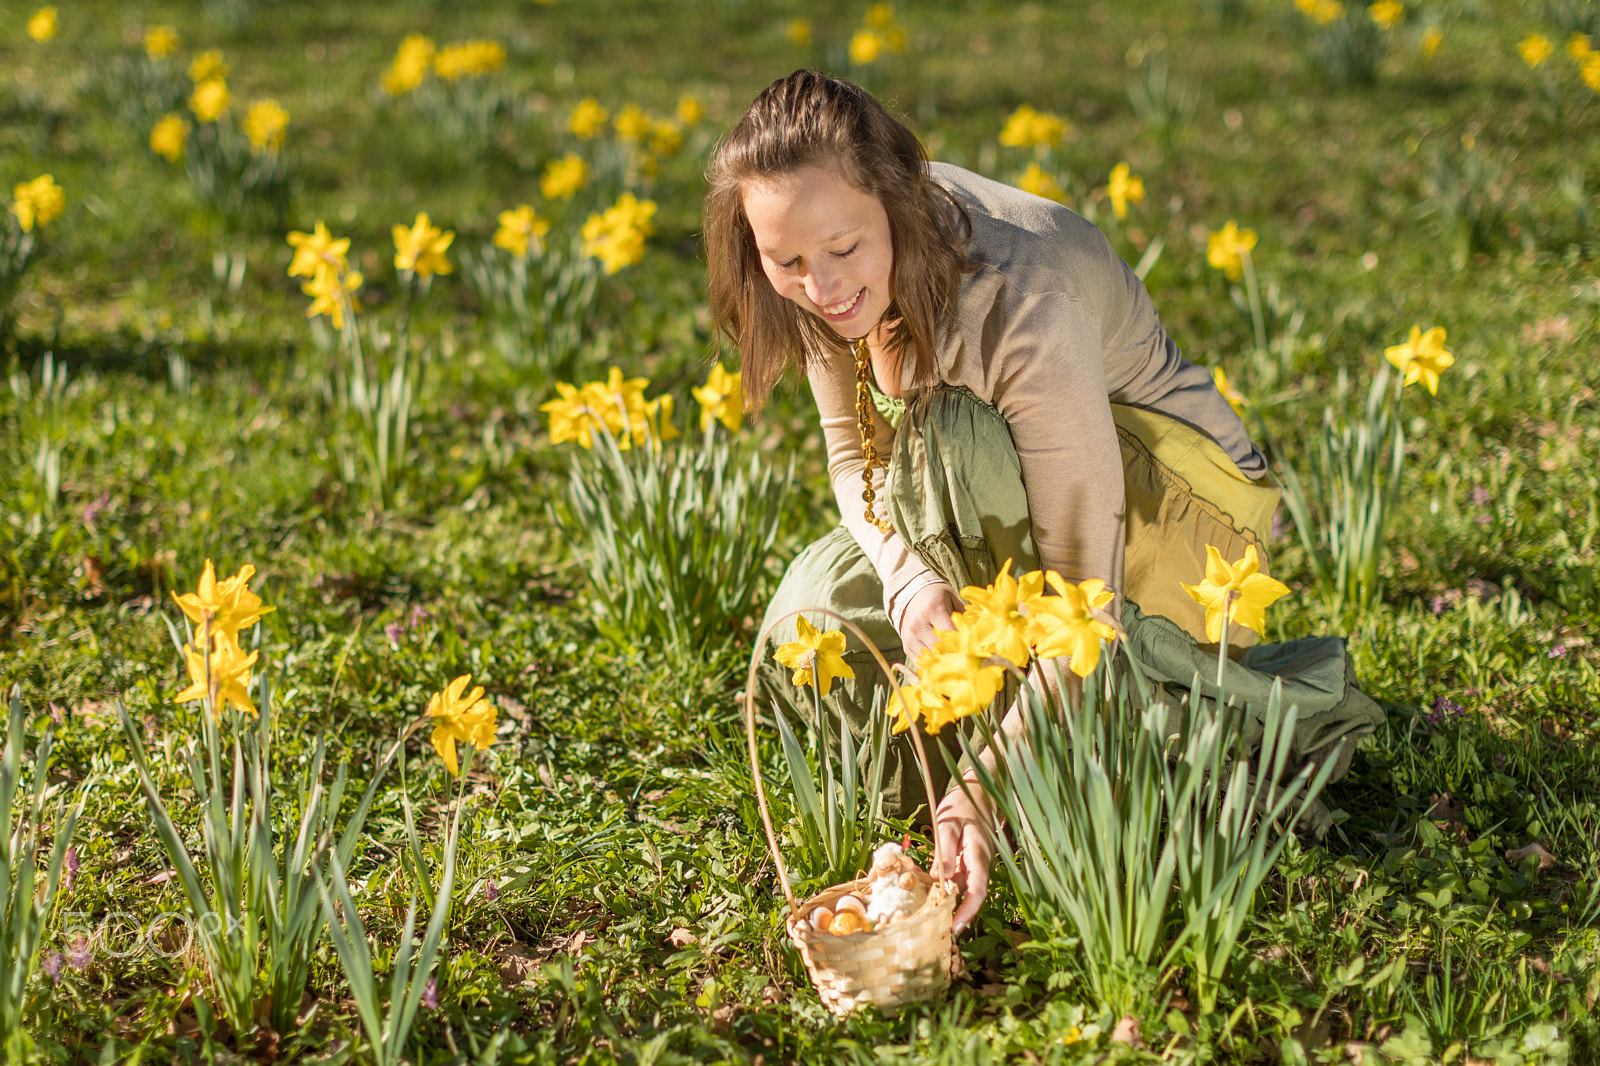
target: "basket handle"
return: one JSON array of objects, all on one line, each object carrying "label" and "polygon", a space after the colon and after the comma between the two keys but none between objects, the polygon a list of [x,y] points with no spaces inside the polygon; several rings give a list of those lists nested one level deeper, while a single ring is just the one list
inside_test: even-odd
[{"label": "basket handle", "polygon": [[[893,670],[878,648],[859,626],[836,612],[823,607],[801,607],[781,615],[764,628],[757,638],[745,685],[744,706],[748,751],[757,800],[768,844],[792,915],[798,915],[800,909],[792,889],[777,841],[760,771],[755,729],[755,692],[757,671],[770,634],[780,623],[806,612],[822,614],[840,623],[863,643],[889,681],[894,695],[900,695],[901,687]],[[909,730],[925,789],[930,819],[933,823],[934,869],[943,870],[942,855],[936,818],[937,801],[932,788],[927,755],[917,724],[913,722]]]}]

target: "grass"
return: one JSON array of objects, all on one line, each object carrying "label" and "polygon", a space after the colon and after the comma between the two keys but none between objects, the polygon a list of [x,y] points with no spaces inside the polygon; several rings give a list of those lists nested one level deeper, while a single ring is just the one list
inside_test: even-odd
[{"label": "grass", "polygon": [[[1600,765],[1596,761],[1600,413],[1589,358],[1600,341],[1600,236],[1591,226],[1600,173],[1600,103],[1559,49],[1549,62],[1559,107],[1514,51],[1531,29],[1564,42],[1573,5],[1518,7],[1463,1],[1411,5],[1368,87],[1330,84],[1311,31],[1290,4],[901,5],[911,50],[850,71],[842,52],[866,5],[730,1],[344,5],[60,3],[61,33],[41,46],[20,29],[32,7],[0,4],[0,179],[52,172],[69,199],[18,293],[0,424],[0,686],[20,685],[38,728],[54,719],[61,781],[99,780],[75,836],[81,868],[45,931],[47,953],[98,930],[87,965],[33,978],[30,1028],[46,1061],[346,1061],[361,1029],[331,945],[318,951],[298,1031],[241,1039],[208,1022],[200,961],[160,935],[183,905],[145,811],[113,701],[144,726],[159,785],[171,799],[198,710],[172,704],[182,670],[163,622],[206,560],[258,566],[281,730],[273,743],[284,774],[310,761],[319,733],[358,782],[439,687],[469,671],[501,708],[499,742],[474,765],[436,1008],[422,1010],[411,1055],[425,1062],[922,1061],[1344,1061],[1352,1044],[1371,1061],[1597,1061],[1600,978]],[[964,949],[974,981],[898,1017],[827,1017],[781,934],[781,904],[754,807],[734,696],[747,642],[686,665],[658,643],[605,640],[581,568],[550,514],[564,500],[571,446],[550,446],[539,409],[549,388],[496,353],[458,277],[438,278],[424,302],[437,345],[414,416],[412,460],[386,509],[340,467],[350,431],[332,390],[334,352],[313,343],[282,231],[322,220],[351,243],[375,316],[394,311],[389,227],[423,210],[473,246],[488,239],[496,212],[527,200],[569,234],[589,208],[540,201],[537,175],[570,142],[562,122],[580,96],[667,114],[690,92],[709,112],[654,183],[658,231],[643,262],[603,281],[585,355],[598,378],[614,363],[689,408],[710,347],[696,239],[706,148],[762,85],[808,63],[855,75],[907,115],[941,158],[1008,179],[1028,161],[994,139],[1018,103],[1063,113],[1075,131],[1055,156],[1064,188],[1092,191],[1125,159],[1150,192],[1112,236],[1130,262],[1157,236],[1167,243],[1147,282],[1168,329],[1195,361],[1223,367],[1255,401],[1290,457],[1311,444],[1324,401],[1355,407],[1383,352],[1415,326],[1446,325],[1457,360],[1434,399],[1406,397],[1407,481],[1391,526],[1381,601],[1359,611],[1322,602],[1290,530],[1274,545],[1277,570],[1298,592],[1274,610],[1271,638],[1341,632],[1388,720],[1326,797],[1343,819],[1324,846],[1291,845],[1265,885],[1213,1015],[1151,981],[1137,1000],[1143,1051],[1112,1044],[1067,941],[1022,943],[1015,894],[1002,882]],[[220,218],[113,108],[112,57],[137,55],[144,26],[175,25],[184,49],[222,48],[236,97],[274,96],[288,109],[293,180],[286,221]],[[510,59],[490,80],[504,99],[487,144],[461,140],[376,84],[403,35],[502,40]],[[1301,334],[1271,372],[1251,361],[1252,329],[1204,258],[1205,233],[1231,219],[1260,233],[1254,264],[1306,317]],[[797,387],[743,434],[800,472],[767,577],[834,520],[814,413]],[[382,787],[352,872],[385,979],[409,896],[400,792]],[[1196,101],[1163,128],[1140,126],[1126,89],[1153,52]],[[427,835],[447,819],[445,772],[414,749],[411,792]],[[60,448],[60,494],[52,500],[32,467],[41,431]],[[69,375],[58,404],[37,399],[46,352]],[[1445,34],[1437,56],[1421,59],[1415,37],[1429,23]],[[776,735],[763,748],[765,780],[783,780]],[[817,43],[797,48],[783,28],[803,15]],[[1555,863],[1506,857],[1537,841]]]}]

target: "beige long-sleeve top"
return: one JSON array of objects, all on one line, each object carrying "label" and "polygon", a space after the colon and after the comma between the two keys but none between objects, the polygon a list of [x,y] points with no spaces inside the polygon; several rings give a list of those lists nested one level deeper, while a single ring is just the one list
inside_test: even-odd
[{"label": "beige long-sleeve top", "polygon": [[[1098,577],[1119,590],[1122,578],[1123,472],[1110,402],[1153,409],[1204,432],[1216,440],[1249,478],[1264,475],[1267,464],[1207,371],[1183,359],[1161,325],[1144,285],[1091,223],[1065,207],[950,165],[932,164],[932,175],[965,210],[972,226],[969,253],[980,268],[962,280],[954,316],[939,329],[936,360],[938,382],[968,388],[1004,416],[1019,456],[1035,540],[1043,566],[1075,581]],[[896,628],[913,593],[939,580],[895,533],[884,534],[865,521],[861,502],[863,457],[856,418],[854,361],[846,354],[827,358],[809,374],[825,435],[830,478],[844,521],[883,579],[886,612]],[[890,454],[894,430],[875,415],[878,454]],[[909,358],[894,392],[910,395],[917,386]]]}]

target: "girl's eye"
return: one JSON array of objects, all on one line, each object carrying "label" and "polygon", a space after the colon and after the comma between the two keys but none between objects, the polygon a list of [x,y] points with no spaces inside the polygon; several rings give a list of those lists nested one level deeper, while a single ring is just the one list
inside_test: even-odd
[{"label": "girl's eye", "polygon": [[797,257],[778,264],[779,268],[786,270],[794,268],[798,263],[798,258]]},{"label": "girl's eye", "polygon": [[839,252],[834,253],[836,257],[841,259],[846,258],[854,254],[858,247],[858,245],[852,245],[849,248]]}]

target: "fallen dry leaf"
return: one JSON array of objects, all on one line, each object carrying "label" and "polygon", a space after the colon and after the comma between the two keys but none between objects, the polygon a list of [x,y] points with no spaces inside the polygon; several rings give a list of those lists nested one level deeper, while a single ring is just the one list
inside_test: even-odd
[{"label": "fallen dry leaf", "polygon": [[1507,850],[1505,857],[1508,863],[1515,866],[1520,866],[1529,856],[1537,856],[1537,870],[1543,871],[1556,865],[1557,861],[1554,855],[1536,841],[1520,849]]},{"label": "fallen dry leaf", "polygon": [[1111,1043],[1121,1043],[1126,1044],[1136,1049],[1142,1049],[1144,1045],[1139,1031],[1139,1021],[1131,1015],[1126,1015],[1115,1026],[1110,1037]]},{"label": "fallen dry leaf", "polygon": [[1463,809],[1454,805],[1452,794],[1447,792],[1430,797],[1430,806],[1424,817],[1434,821],[1456,824],[1464,823],[1464,813]]},{"label": "fallen dry leaf", "polygon": [[520,944],[512,943],[499,949],[500,964],[499,971],[502,980],[508,988],[521,985],[535,975],[542,960]]},{"label": "fallen dry leaf", "polygon": [[695,944],[698,940],[689,929],[682,927],[677,927],[668,935],[667,942],[672,946],[681,949]]}]

